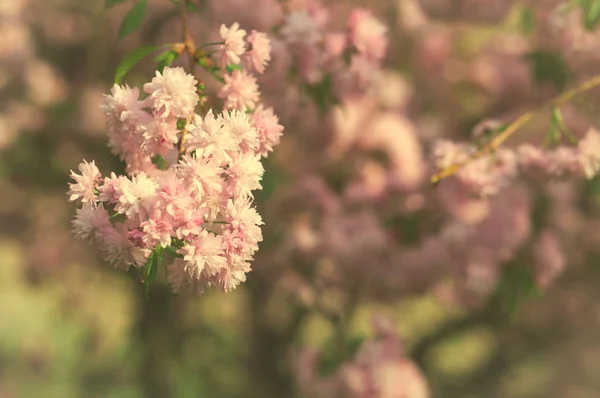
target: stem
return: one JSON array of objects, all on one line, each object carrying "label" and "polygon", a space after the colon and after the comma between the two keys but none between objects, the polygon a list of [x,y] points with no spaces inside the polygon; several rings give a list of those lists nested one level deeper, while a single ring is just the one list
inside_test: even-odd
[{"label": "stem", "polygon": [[489,154],[495,150],[507,139],[515,133],[522,127],[532,120],[540,111],[544,109],[562,105],[568,102],[574,97],[600,85],[600,74],[586,81],[580,85],[552,99],[539,108],[530,110],[522,115],[510,124],[503,132],[498,135],[487,145],[472,155],[465,161],[461,163],[457,163],[453,164],[431,177],[431,184],[436,185],[443,179],[448,177],[454,174],[471,161],[480,158]]},{"label": "stem", "polygon": [[[189,26],[187,11],[185,4],[181,9],[181,14],[183,29],[183,42],[185,46],[185,50],[188,52],[189,58],[189,65],[190,73],[195,74],[195,63],[194,58],[196,51],[195,42],[192,36]],[[186,5],[190,0],[185,0]]]},{"label": "stem", "polygon": [[141,357],[139,371],[139,377],[145,397],[152,398],[160,398],[173,396],[174,392],[171,368],[181,359],[181,350],[180,343],[183,333],[182,325],[183,307],[183,302],[171,292],[168,287],[156,286],[151,290],[149,299],[141,298],[139,304],[140,315],[137,322],[137,337],[141,347]]},{"label": "stem", "polygon": [[[198,81],[199,85],[203,86],[204,82],[196,76],[196,65],[195,61],[196,47],[195,42],[191,33],[186,5],[191,2],[189,0],[184,0],[184,4],[181,8],[181,16],[183,28],[183,43],[185,47],[184,51],[188,52],[189,64],[189,73],[195,76]],[[180,157],[185,150],[184,148],[185,136],[188,130],[184,127],[181,133],[177,146]],[[192,122],[192,116],[190,116],[185,123],[188,124]]]},{"label": "stem", "polygon": [[222,45],[226,43],[223,41],[220,41],[216,42],[211,42],[203,44],[197,49],[200,50],[206,47],[216,45]]},{"label": "stem", "polygon": [[[178,141],[177,145],[178,151],[180,156],[182,156],[185,150],[184,145],[185,140],[185,136],[187,132],[187,127],[184,127],[182,131],[181,130],[181,135]],[[191,123],[192,119],[193,116],[189,116],[186,120],[186,126]]]}]

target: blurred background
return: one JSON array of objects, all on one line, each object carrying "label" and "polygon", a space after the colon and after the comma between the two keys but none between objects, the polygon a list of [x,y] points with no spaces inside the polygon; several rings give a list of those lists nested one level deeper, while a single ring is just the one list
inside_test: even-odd
[{"label": "blurred background", "polygon": [[[452,180],[430,188],[430,150],[436,139],[468,140],[483,120],[508,121],[580,81],[600,72],[600,35],[587,27],[577,2],[550,0],[429,0],[327,1],[319,4],[330,12],[326,29],[343,31],[352,8],[363,5],[388,27],[389,47],[383,69],[376,71],[364,95],[345,98],[339,106],[321,106],[285,73],[295,62],[275,45],[271,68],[261,80],[262,100],[275,109],[285,127],[283,142],[265,162],[267,172],[255,200],[265,221],[264,240],[247,282],[229,294],[211,290],[201,296],[173,295],[166,286],[154,285],[148,300],[135,276],[111,268],[101,260],[96,250],[73,239],[69,228],[76,207],[67,201],[69,173],[83,160],[95,160],[103,174],[124,169],[106,146],[105,118],[99,107],[103,94],[109,92],[119,59],[139,45],[180,41],[181,29],[177,5],[167,0],[150,0],[142,28],[117,42],[119,24],[133,3],[128,0],[106,11],[104,0],[0,0],[0,397],[241,397],[313,397],[303,388],[297,357],[304,350],[327,352],[336,341],[370,338],[372,314],[382,314],[392,320],[407,360],[421,370],[403,375],[402,386],[427,384],[430,397],[592,398],[600,396],[600,368],[599,243],[600,182],[522,180],[489,201],[467,197]],[[284,18],[276,0],[198,0],[199,13],[190,16],[197,43],[213,41],[221,23],[239,22],[243,29],[271,32]],[[577,137],[598,122],[600,91],[591,91],[563,108],[565,119]],[[550,120],[546,114],[508,142],[509,146],[526,140],[540,145]],[[141,62],[125,80],[132,86],[151,80],[155,64]],[[322,308],[343,309],[343,334]],[[404,386],[401,393],[384,397],[422,398],[429,395]],[[289,1],[292,10],[316,5],[316,1]],[[313,87],[326,80],[319,76],[307,80]]]}]

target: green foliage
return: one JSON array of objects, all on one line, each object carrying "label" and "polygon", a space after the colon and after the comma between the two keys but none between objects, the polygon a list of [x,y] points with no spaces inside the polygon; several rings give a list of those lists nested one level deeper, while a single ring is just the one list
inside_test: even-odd
[{"label": "green foliage", "polygon": [[202,52],[199,52],[199,56],[196,60],[196,64],[204,69],[211,74],[214,79],[224,84],[225,82],[224,78],[219,75],[220,68],[212,62],[208,55]]},{"label": "green foliage", "polygon": [[158,155],[157,155],[152,158],[152,163],[160,170],[166,170],[168,167],[169,166],[167,162],[162,156]]},{"label": "green foliage", "polygon": [[321,114],[321,115],[325,115],[333,105],[334,107],[338,102],[333,93],[332,82],[331,76],[328,74],[319,83],[313,84],[306,84],[305,87],[306,91],[315,102]]},{"label": "green foliage", "polygon": [[170,66],[171,66],[174,61],[180,55],[177,51],[170,49],[158,55],[155,59],[155,61],[159,63],[158,64],[156,70],[162,73],[165,67]]},{"label": "green foliage", "polygon": [[119,30],[118,37],[120,39],[128,35],[134,31],[140,26],[144,19],[146,11],[147,0],[138,0],[133,7],[125,16],[122,22]]},{"label": "green foliage", "polygon": [[105,5],[106,9],[108,9],[116,5],[124,2],[128,0],[105,0]]},{"label": "green foliage", "polygon": [[501,315],[505,317],[508,321],[514,321],[519,313],[522,305],[526,300],[533,298],[540,298],[542,293],[536,283],[533,265],[521,258],[520,261],[516,261],[506,266],[495,293],[493,299]]},{"label": "green foliage", "polygon": [[572,79],[572,74],[566,62],[560,53],[543,50],[538,50],[530,53],[525,56],[528,61],[530,62],[533,76],[538,84],[551,83],[560,91],[563,91]]},{"label": "green foliage", "polygon": [[584,17],[584,25],[587,30],[591,31],[595,30],[600,23],[600,0],[579,0],[580,5],[581,5]]},{"label": "green foliage", "polygon": [[557,145],[561,143],[562,136],[566,137],[569,142],[574,144],[578,142],[566,124],[562,115],[562,113],[559,107],[554,107],[552,110],[551,120],[550,124],[549,129],[545,137],[542,145],[545,147],[551,147]]},{"label": "green foliage", "polygon": [[230,64],[226,66],[226,68],[227,72],[231,73],[235,70],[242,70],[242,67],[240,65],[236,64]]},{"label": "green foliage", "polygon": [[177,120],[177,122],[176,126],[178,130],[183,130],[185,127],[187,123],[187,122],[185,118],[181,118]]},{"label": "green foliage", "polygon": [[145,295],[148,299],[150,287],[156,278],[158,270],[159,261],[162,261],[162,248],[159,244],[150,255],[144,267],[145,279],[144,278],[145,291]]},{"label": "green foliage", "polygon": [[534,19],[534,15],[531,9],[531,8],[527,7],[527,6],[523,8],[521,15],[520,23],[521,29],[524,34],[529,34],[533,31],[535,22]]},{"label": "green foliage", "polygon": [[319,358],[317,365],[317,371],[318,375],[324,378],[333,375],[342,363],[353,358],[356,354],[364,341],[364,337],[355,337],[357,338],[352,338],[342,343],[344,348],[344,355],[340,355],[334,348],[340,344],[340,342],[335,341],[331,344],[324,351]]},{"label": "green foliage", "polygon": [[121,84],[124,77],[128,72],[144,58],[154,51],[160,47],[154,46],[143,46],[134,50],[125,56],[117,67],[114,80],[115,84]]}]

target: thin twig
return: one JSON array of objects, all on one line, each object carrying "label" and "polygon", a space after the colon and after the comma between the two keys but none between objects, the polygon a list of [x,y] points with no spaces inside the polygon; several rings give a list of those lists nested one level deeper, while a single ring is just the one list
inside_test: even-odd
[{"label": "thin twig", "polygon": [[[196,47],[195,42],[191,33],[187,11],[187,5],[190,0],[184,0],[184,4],[181,8],[181,16],[183,28],[183,43],[185,47],[185,51],[188,53],[189,63],[189,72],[196,77],[200,85],[204,84],[196,75]],[[185,150],[184,145],[187,128],[184,126],[177,144],[179,154],[182,155]],[[191,123],[192,117],[191,117],[186,120],[186,125]]]},{"label": "thin twig", "polygon": [[540,108],[531,110],[523,114],[509,125],[503,132],[498,135],[487,145],[473,154],[464,162],[453,164],[431,177],[431,182],[434,186],[443,179],[448,177],[454,174],[471,161],[478,159],[491,153],[497,149],[502,143],[534,118],[537,113],[544,109],[562,105],[568,102],[574,97],[600,85],[600,75],[592,78],[586,81],[580,85],[556,97],[549,101]]}]

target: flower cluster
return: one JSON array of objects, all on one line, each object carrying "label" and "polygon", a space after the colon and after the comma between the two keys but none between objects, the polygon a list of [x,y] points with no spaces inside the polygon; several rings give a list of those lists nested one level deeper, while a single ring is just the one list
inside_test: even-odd
[{"label": "flower cluster", "polygon": [[224,76],[224,85],[219,93],[219,97],[225,99],[225,109],[254,109],[259,101],[259,89],[256,79],[252,74],[253,71],[260,74],[264,73],[270,59],[271,45],[267,34],[253,30],[248,36],[246,31],[240,28],[236,22],[231,27],[221,26],[219,33],[223,42],[217,50],[217,63],[223,69],[233,65],[239,66],[231,73]]},{"label": "flower cluster", "polygon": [[73,222],[73,232],[78,239],[94,241],[100,247],[103,257],[114,266],[125,270],[131,267],[156,267],[164,260],[173,259],[166,267],[169,282],[175,292],[200,291],[212,285],[228,292],[245,280],[250,264],[261,240],[261,217],[252,205],[252,191],[260,189],[264,170],[260,160],[278,144],[283,129],[272,109],[258,103],[258,88],[254,82],[250,91],[240,79],[248,78],[247,67],[263,72],[269,60],[269,43],[264,34],[253,31],[248,40],[250,48],[242,41],[245,34],[236,24],[229,29],[223,26],[221,31],[224,41],[220,58],[224,66],[243,62],[244,67],[225,75],[225,110],[218,114],[209,109],[203,116],[195,113],[200,97],[197,80],[180,67],[166,67],[144,86],[145,99],[140,99],[139,89],[115,84],[101,107],[107,115],[109,146],[125,163],[128,175],[102,175],[94,162],[83,162],[79,167],[80,174],[71,172],[75,183],[70,184],[69,200],[82,203]]},{"label": "flower cluster", "polygon": [[335,94],[340,98],[358,90],[364,90],[373,80],[385,55],[388,43],[387,27],[365,9],[354,9],[350,14],[345,32],[332,30],[329,25],[329,10],[319,5],[315,5],[306,9],[298,9],[287,15],[280,32],[280,48],[290,59],[295,61],[299,76],[309,84],[322,83],[328,74],[331,78]]},{"label": "flower cluster", "polygon": [[477,152],[477,147],[473,145],[442,140],[437,142],[433,152],[436,167],[441,170],[449,167],[454,164],[464,164],[456,174],[457,179],[473,193],[484,197],[498,193],[501,188],[505,187],[519,175],[544,177],[544,179],[566,177],[570,176],[590,179],[600,173],[600,133],[592,127],[576,145],[568,146],[560,146],[554,149],[546,149],[529,144],[523,144],[514,149],[500,148],[490,155],[474,159],[473,155]]},{"label": "flower cluster", "polygon": [[352,398],[384,397],[405,398],[429,398],[429,390],[426,381],[418,367],[404,356],[401,343],[395,331],[395,327],[390,319],[378,316],[372,319],[374,334],[372,338],[363,341],[356,355],[348,361],[341,364],[333,375],[323,378],[317,376],[317,364],[319,360],[319,354],[312,350],[305,350],[300,353],[297,362],[299,381],[303,390],[313,397],[335,398],[339,397]]}]

